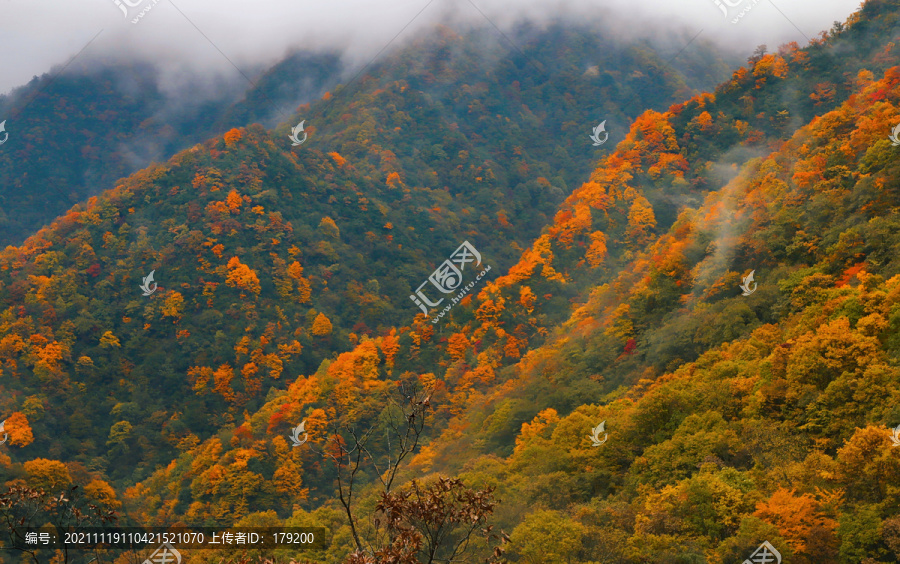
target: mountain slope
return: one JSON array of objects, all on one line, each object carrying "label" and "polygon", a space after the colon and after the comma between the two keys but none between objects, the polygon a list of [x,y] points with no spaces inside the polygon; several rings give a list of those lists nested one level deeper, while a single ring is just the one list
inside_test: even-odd
[{"label": "mountain slope", "polygon": [[[520,519],[527,507],[549,507],[558,521],[586,527],[578,555],[602,561],[737,561],[767,539],[791,562],[887,562],[897,558],[898,496],[892,484],[900,472],[900,461],[884,429],[900,420],[897,322],[900,270],[892,252],[897,244],[897,157],[882,124],[900,121],[896,67],[878,81],[863,72],[859,91],[845,104],[804,127],[778,151],[749,164],[735,180],[681,220],[611,285],[598,290],[546,346],[531,352],[515,369],[516,380],[477,404],[437,444],[441,453],[427,461],[443,469],[453,461],[466,460],[461,476],[498,476],[504,499],[513,500],[506,523],[520,523],[511,538],[523,544],[540,529],[538,514]],[[683,288],[680,306],[658,322],[636,306],[672,286]],[[694,356],[699,349],[699,358],[655,379],[637,381],[640,365],[652,366],[657,357]],[[721,256],[738,256],[746,249],[747,270],[756,267],[758,290],[748,297],[740,296],[738,275]],[[515,435],[514,452],[500,463],[491,453],[472,461],[475,452],[495,453],[517,424],[515,415],[529,409],[538,414]],[[624,385],[598,402],[572,407],[557,390],[608,389]],[[623,331],[637,342],[633,353],[608,358]],[[595,450],[585,436],[604,419],[609,441]]]},{"label": "mountain slope", "polygon": [[[740,561],[767,539],[791,562],[887,562],[898,557],[898,496],[891,484],[900,472],[900,463],[883,428],[900,420],[897,326],[900,268],[893,258],[898,243],[896,151],[885,136],[900,119],[897,67],[878,76],[860,69],[844,102],[774,146],[769,155],[749,161],[729,183],[705,196],[701,207],[683,210],[664,234],[622,251],[623,266],[538,347],[508,369],[501,368],[501,355],[481,341],[484,327],[495,331],[504,319],[483,314],[470,332],[458,324],[460,338],[447,338],[443,373],[432,374],[434,357],[426,357],[430,324],[417,323],[395,343],[388,335],[367,341],[276,395],[234,431],[212,440],[146,482],[129,497],[149,518],[161,518],[172,488],[204,509],[194,516],[220,513],[234,501],[203,488],[209,476],[222,476],[220,490],[235,492],[238,456],[278,461],[259,475],[295,464],[311,499],[329,483],[313,450],[285,456],[276,439],[294,422],[306,418],[314,440],[324,441],[330,421],[364,428],[374,420],[376,392],[393,381],[418,382],[431,390],[436,431],[446,425],[412,461],[407,477],[436,472],[459,475],[471,483],[497,484],[502,500],[497,522],[512,533],[514,558],[606,562]],[[620,188],[624,202],[641,197],[637,188],[626,198],[619,173],[623,163],[656,164],[666,152],[665,136],[656,145],[639,143],[661,120],[652,112],[637,120],[630,135],[593,175]],[[589,430],[605,419],[610,441],[598,448],[590,447]],[[757,290],[749,297],[740,296],[741,277],[756,269]],[[701,98],[684,106],[699,115],[712,100]],[[341,530],[327,561],[339,561]],[[554,262],[576,271],[575,261],[563,255]],[[151,504],[140,502],[150,491],[156,496]],[[315,520],[330,515],[324,508],[314,513]],[[498,294],[478,296],[482,306]],[[586,188],[571,201],[586,200]],[[550,236],[562,240],[562,228]]]},{"label": "mountain slope", "polygon": [[198,77],[195,83],[173,87],[164,83],[161,70],[149,63],[123,63],[103,60],[78,61],[54,76],[46,74],[0,98],[0,106],[10,138],[0,152],[0,244],[16,244],[79,202],[114,186],[115,181],[178,151],[223,132],[280,105],[289,105],[281,115],[288,115],[298,102],[317,98],[336,81],[340,66],[336,56],[296,53],[275,67],[280,81],[292,83],[293,90],[287,93],[265,75],[247,95],[248,99],[238,102],[247,89],[245,82]]},{"label": "mountain slope", "polygon": [[[269,388],[284,389],[283,377],[312,373],[323,360],[352,346],[365,336],[383,335],[416,315],[409,296],[438,259],[433,252],[468,237],[498,269],[510,264],[562,198],[567,181],[589,167],[596,153],[584,149],[571,156],[563,147],[590,147],[586,134],[561,142],[581,113],[592,111],[607,82],[581,70],[585,60],[611,63],[621,54],[583,30],[575,32],[570,65],[556,69],[589,104],[555,108],[544,77],[521,61],[504,62],[502,50],[486,58],[477,44],[447,31],[410,48],[382,73],[337,90],[304,111],[310,139],[300,147],[291,147],[285,126],[273,134],[256,125],[233,130],[120,181],[115,188],[78,206],[18,248],[10,247],[0,257],[0,298],[5,308],[2,336],[9,394],[0,406],[11,413],[39,403],[48,415],[33,424],[38,436],[60,438],[50,447],[26,447],[23,457],[49,452],[55,458],[88,463],[123,484],[134,483],[199,438],[209,437],[245,410],[259,409]],[[683,81],[659,73],[641,105],[661,104]],[[525,125],[549,118],[566,126],[554,129],[558,147]],[[549,59],[554,30],[538,36],[534,57]],[[159,288],[152,296],[142,296],[139,285],[152,270]],[[632,103],[638,92],[622,88],[618,99]],[[552,116],[541,118],[528,107],[544,112],[554,108]],[[629,65],[653,56],[646,54],[624,61]],[[427,62],[412,53],[435,52]]]},{"label": "mountain slope", "polygon": [[[846,101],[861,69],[882,72],[900,61],[893,49],[893,24],[897,2],[866,2],[861,11],[803,50],[789,44],[773,54],[757,53],[714,93],[702,94],[662,112],[649,111],[638,118],[623,142],[560,207],[552,222],[509,272],[461,307],[454,308],[443,324],[480,351],[491,351],[491,357],[516,359],[527,343],[538,345],[545,331],[566,319],[571,303],[584,302],[595,286],[613,281],[636,253],[673,225],[684,206],[699,206],[710,189],[720,187],[736,175],[738,164],[778,148],[792,133],[800,120],[812,119],[816,111],[823,113]],[[645,312],[654,311],[654,323],[676,307],[681,289],[673,287],[638,305]],[[656,364],[656,371],[678,358],[673,357]],[[621,353],[629,339],[623,338],[616,353]],[[826,88],[821,81],[831,78],[837,81]]]},{"label": "mountain slope", "polygon": [[[257,126],[234,130],[139,174],[0,257],[5,304],[0,349],[9,386],[2,408],[16,413],[17,434],[27,418],[38,437],[71,435],[52,444],[49,453],[115,479],[129,515],[142,523],[227,523],[239,519],[325,525],[333,533],[317,562],[341,562],[354,544],[334,496],[336,474],[322,450],[334,429],[373,429],[372,452],[387,450],[391,411],[384,400],[420,386],[428,395],[427,431],[401,479],[447,474],[499,489],[495,524],[511,532],[513,561],[738,562],[767,539],[791,562],[888,562],[898,557],[900,461],[883,426],[897,423],[900,269],[893,257],[898,244],[896,151],[885,135],[900,119],[900,71],[889,40],[900,2],[868,2],[846,27],[806,48],[758,54],[715,92],[639,116],[618,146],[560,206],[555,218],[516,264],[505,250],[537,230],[554,199],[504,190],[547,162],[504,144],[511,129],[480,145],[473,138],[484,130],[459,118],[501,123],[489,97],[475,105],[470,84],[435,102],[429,75],[455,74],[444,62],[406,79],[363,80],[300,112],[310,125],[307,145],[290,149],[284,125],[273,135]],[[434,324],[422,314],[408,322],[408,293],[458,242],[462,233],[504,274]],[[17,440],[7,475],[34,480],[41,474],[18,463],[37,456],[38,441]],[[379,499],[378,471],[369,464],[359,473],[358,507],[370,513]],[[816,87],[820,66],[830,65],[827,77],[850,73],[851,83],[833,91]],[[140,278],[156,265],[160,290],[148,300],[136,293]],[[305,448],[291,448],[284,438],[303,419],[311,439]],[[490,229],[508,205],[521,232]],[[593,448],[587,435],[603,420],[609,440]],[[738,284],[753,269],[759,287],[742,297]],[[837,58],[858,42],[862,60]],[[480,212],[487,218],[471,224],[454,220]],[[542,82],[529,91],[539,106]],[[449,33],[435,43],[458,45]]]},{"label": "mountain slope", "polygon": [[[290,116],[298,104],[318,99],[327,89],[352,76],[336,53],[295,52],[271,68],[250,72],[261,76],[250,87],[241,79],[195,77],[194,82],[176,87],[165,83],[161,70],[149,63],[126,64],[100,59],[77,61],[56,75],[37,78],[0,99],[0,109],[11,137],[0,152],[0,203],[3,209],[17,212],[0,214],[0,244],[15,244],[74,205],[113,186],[116,180],[205,139],[257,121],[270,127]],[[508,44],[498,45],[485,30],[475,30],[444,45],[408,48],[369,69],[370,74],[402,80],[410,75],[432,82],[442,64],[454,65],[452,75],[446,74],[431,85],[430,96],[439,97],[458,88],[460,83],[477,84],[493,71],[488,61],[499,64],[497,78],[531,80],[536,71],[529,60],[539,61],[543,68],[554,68],[555,44],[571,54],[568,67],[557,68],[553,73],[586,99],[606,101],[603,112],[625,124],[647,106],[657,107],[682,97],[681,92],[695,92],[720,81],[728,67],[710,46],[703,44],[665,69],[653,45],[625,44],[595,39],[593,31],[584,28],[563,32],[559,27],[549,30],[522,30],[516,40],[533,42],[520,56]],[[553,127],[583,128],[582,115],[546,102],[548,98],[558,98],[564,92],[546,85],[511,94],[528,105],[543,97],[533,110],[552,109]],[[542,132],[541,116],[512,116],[520,126],[518,146],[555,151],[562,131]],[[639,67],[650,71],[645,77],[620,79],[620,69]],[[479,87],[455,102],[479,104],[485,94]],[[610,69],[583,77],[588,62]],[[374,91],[379,87],[371,81],[353,92]],[[429,49],[433,56],[424,66],[416,59]],[[456,59],[437,56],[441,49],[448,55],[464,51],[465,56]],[[539,158],[558,166],[560,148],[554,158]],[[513,66],[502,61],[514,55]],[[474,51],[476,44],[486,49],[480,53]],[[502,122],[491,127],[509,128]],[[537,78],[546,83],[549,74]],[[599,119],[592,113],[588,122]]]}]

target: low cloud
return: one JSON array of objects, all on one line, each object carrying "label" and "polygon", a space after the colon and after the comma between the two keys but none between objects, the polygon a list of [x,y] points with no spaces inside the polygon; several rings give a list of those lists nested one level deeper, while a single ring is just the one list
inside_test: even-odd
[{"label": "low cloud", "polygon": [[[686,0],[670,3],[646,0],[332,0],[323,3],[304,0],[271,0],[248,3],[242,0],[145,0],[135,7],[129,7],[121,0],[93,0],[87,3],[70,3],[47,0],[4,0],[0,12],[5,25],[0,38],[0,92],[4,93],[76,57],[80,60],[144,60],[157,64],[173,88],[199,73],[227,76],[250,75],[279,61],[292,49],[337,49],[344,53],[351,67],[366,64],[393,41],[395,47],[438,22],[495,26],[505,33],[524,17],[538,22],[561,18],[580,22],[593,21],[603,33],[655,36],[663,29],[716,42],[724,49],[749,55],[758,44],[768,44],[771,50],[780,44],[796,40],[801,46],[837,21],[843,21],[859,6],[858,0],[745,0],[733,9],[724,3],[737,4],[736,0]],[[743,17],[739,17],[742,7],[750,6]],[[138,13],[152,5],[141,18]]]}]

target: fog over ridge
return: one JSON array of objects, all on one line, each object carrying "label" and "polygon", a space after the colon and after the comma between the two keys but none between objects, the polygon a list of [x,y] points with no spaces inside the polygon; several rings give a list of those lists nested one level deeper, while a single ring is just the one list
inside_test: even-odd
[{"label": "fog over ridge", "polygon": [[[687,0],[677,3],[661,3],[656,0],[471,0],[334,0],[326,4],[280,0],[247,3],[236,0],[148,0],[129,10],[127,19],[114,0],[95,0],[79,5],[48,0],[6,0],[0,8],[0,16],[5,25],[0,40],[0,93],[5,93],[37,76],[60,67],[80,52],[76,59],[81,62],[95,58],[149,61],[164,69],[164,82],[174,86],[200,73],[236,76],[235,66],[248,76],[274,64],[295,48],[344,51],[350,68],[360,68],[391,42],[394,48],[439,22],[496,26],[505,32],[523,18],[538,22],[560,19],[594,23],[606,33],[620,33],[630,38],[658,35],[660,30],[684,32],[684,36],[713,41],[730,51],[750,54],[756,45],[767,44],[771,50],[783,43],[797,41],[801,46],[837,21],[843,21],[859,7],[859,0],[744,0],[744,5],[752,7],[736,25],[730,22],[741,8],[732,8],[727,19],[713,0]],[[135,25],[131,21],[137,12],[157,1]]]}]

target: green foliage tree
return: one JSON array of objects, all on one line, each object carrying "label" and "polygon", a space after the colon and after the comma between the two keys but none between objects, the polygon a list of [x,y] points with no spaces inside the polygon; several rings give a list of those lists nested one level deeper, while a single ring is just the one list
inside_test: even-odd
[{"label": "green foliage tree", "polygon": [[575,562],[582,545],[582,541],[586,533],[586,528],[580,523],[561,512],[552,510],[538,510],[528,514],[510,535],[510,540],[517,554],[521,555],[524,561],[534,564],[568,564]]}]

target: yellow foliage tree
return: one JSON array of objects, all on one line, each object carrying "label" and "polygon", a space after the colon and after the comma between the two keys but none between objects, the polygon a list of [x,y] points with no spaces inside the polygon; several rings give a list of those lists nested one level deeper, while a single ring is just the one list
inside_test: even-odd
[{"label": "yellow foliage tree", "polygon": [[111,508],[118,508],[123,504],[116,497],[115,490],[106,482],[99,479],[94,479],[88,484],[84,488],[85,495],[91,500],[95,502]]},{"label": "yellow foliage tree", "polygon": [[527,346],[527,342],[523,339],[519,339],[512,335],[507,335],[506,342],[504,348],[504,356],[511,358],[519,358],[521,355],[520,349],[521,349]]},{"label": "yellow foliage tree", "polygon": [[[498,292],[495,296],[495,299],[485,299],[475,312],[476,319],[487,326],[498,325],[500,316],[505,308],[505,300]],[[479,294],[479,299],[482,297]]]},{"label": "yellow foliage tree", "polygon": [[552,408],[547,408],[538,413],[533,419],[531,423],[523,423],[521,429],[520,434],[516,437],[514,451],[519,452],[535,437],[539,435],[545,428],[558,422],[560,419],[556,410]]},{"label": "yellow foliage tree", "polygon": [[345,166],[343,165],[346,164],[346,159],[336,152],[331,152],[327,154],[332,157],[332,158],[339,167]]},{"label": "yellow foliage tree", "polygon": [[319,224],[319,230],[325,235],[334,239],[339,238],[340,233],[339,229],[334,220],[327,216],[322,218]]},{"label": "yellow foliage tree", "polygon": [[65,464],[60,461],[40,458],[24,462],[24,468],[27,475],[26,481],[30,487],[41,490],[50,494],[56,493],[68,487],[72,482],[70,474]]},{"label": "yellow foliage tree", "polygon": [[536,297],[530,287],[524,285],[519,288],[520,298],[518,303],[530,314],[533,312],[534,306],[536,301]]},{"label": "yellow foliage tree", "polygon": [[652,207],[647,199],[642,196],[638,196],[634,201],[629,211],[628,218],[628,235],[635,243],[642,244],[649,236],[651,231],[656,225],[656,220]]},{"label": "yellow foliage tree", "polygon": [[290,458],[286,458],[282,464],[277,468],[273,475],[273,481],[276,491],[287,495],[293,501],[301,501],[306,499],[308,494],[308,488],[304,488],[302,484],[302,473],[299,465]]},{"label": "yellow foliage tree", "polygon": [[259,369],[255,363],[251,362],[245,364],[241,370],[241,372],[244,382],[245,393],[249,396],[253,396],[260,390],[261,384],[261,380],[255,377]]},{"label": "yellow foliage tree", "polygon": [[397,352],[399,351],[400,345],[399,341],[396,336],[396,329],[392,329],[389,335],[385,336],[381,342],[381,350],[385,357],[385,364],[389,370],[393,368]]},{"label": "yellow foliage tree", "polygon": [[293,261],[288,267],[287,269],[289,276],[295,279],[299,279],[302,278],[303,272],[303,268],[301,264],[297,261]]},{"label": "yellow foliage tree", "polygon": [[320,312],[315,319],[312,326],[312,334],[316,336],[326,336],[331,334],[333,328],[330,320],[324,314]]},{"label": "yellow foliage tree", "polygon": [[303,277],[303,268],[298,261],[294,261],[287,268],[288,275],[296,281],[297,285],[298,299],[299,303],[306,303],[310,300],[311,294],[311,290],[309,281]]},{"label": "yellow foliage tree", "polygon": [[184,298],[178,291],[169,292],[161,309],[162,315],[169,317],[180,318],[183,312]]},{"label": "yellow foliage tree", "polygon": [[590,236],[591,243],[586,254],[586,259],[591,266],[595,268],[601,264],[605,259],[607,257],[608,251],[606,243],[606,237],[604,233],[600,231],[595,231]]},{"label": "yellow foliage tree", "polygon": [[795,491],[781,488],[774,492],[769,499],[758,504],[754,516],[761,518],[777,526],[785,539],[797,554],[804,554],[813,558],[825,551],[821,543],[834,544],[834,533],[838,523],[824,514],[815,498],[808,494],[795,495]]},{"label": "yellow foliage tree", "polygon": [[306,278],[301,278],[297,280],[297,288],[298,302],[302,304],[309,302],[311,297],[311,288],[310,283]]},{"label": "yellow foliage tree", "polygon": [[622,303],[615,309],[610,317],[610,323],[605,332],[606,335],[617,337],[623,341],[627,340],[633,333],[633,324],[630,315],[630,305],[626,303]]},{"label": "yellow foliage tree", "polygon": [[208,367],[195,366],[188,369],[188,376],[194,379],[193,389],[198,392],[199,392],[205,388],[213,374],[213,370]]},{"label": "yellow foliage tree", "polygon": [[100,338],[100,346],[104,348],[115,347],[117,348],[121,346],[119,339],[110,331],[106,331]]}]

